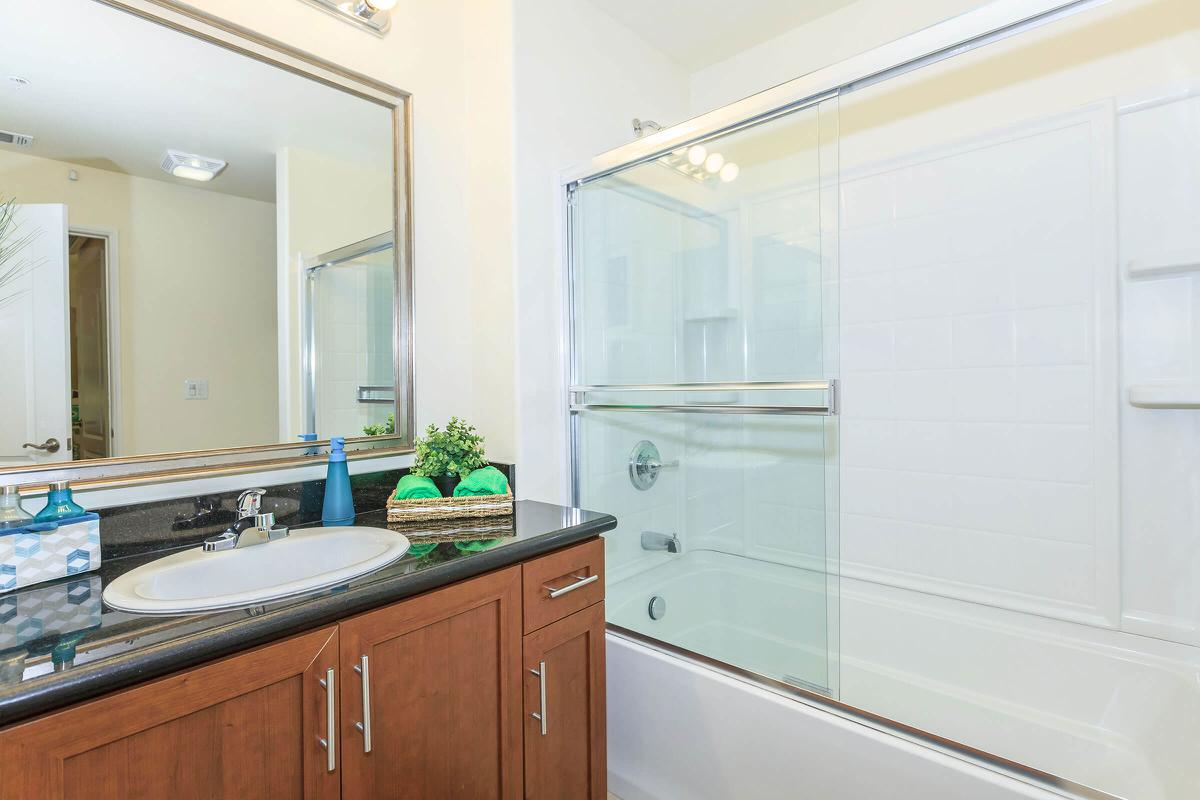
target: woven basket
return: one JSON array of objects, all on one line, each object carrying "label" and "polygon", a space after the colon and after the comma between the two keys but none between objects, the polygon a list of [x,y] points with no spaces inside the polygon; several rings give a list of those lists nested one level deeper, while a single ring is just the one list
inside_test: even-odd
[{"label": "woven basket", "polygon": [[507,493],[500,495],[431,498],[399,500],[393,495],[389,497],[387,504],[387,518],[389,523],[429,521],[447,519],[493,517],[513,514],[513,494]]},{"label": "woven basket", "polygon": [[473,520],[449,520],[430,522],[408,521],[397,523],[389,522],[389,529],[404,534],[412,545],[447,542],[466,541],[474,541],[515,537],[516,533],[512,518],[490,517]]}]

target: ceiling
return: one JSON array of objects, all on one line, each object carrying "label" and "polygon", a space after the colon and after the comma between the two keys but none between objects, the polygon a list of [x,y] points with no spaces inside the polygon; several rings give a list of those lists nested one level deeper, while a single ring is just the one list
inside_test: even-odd
[{"label": "ceiling", "polygon": [[[384,107],[89,0],[5,0],[0,3],[0,129],[35,136],[32,149],[0,144],[2,149],[267,201],[275,198],[275,155],[283,147],[302,147],[342,159],[391,170],[391,114]],[[227,169],[210,184],[173,178],[159,167],[168,147],[229,162]],[[28,79],[28,86],[8,80],[13,75]]]},{"label": "ceiling", "polygon": [[852,4],[857,0],[693,0],[590,0],[593,4],[691,72],[715,64],[791,29]]}]

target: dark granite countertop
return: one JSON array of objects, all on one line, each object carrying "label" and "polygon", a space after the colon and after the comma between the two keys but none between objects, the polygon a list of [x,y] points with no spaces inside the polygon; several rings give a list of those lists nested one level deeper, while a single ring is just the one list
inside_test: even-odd
[{"label": "dark granite countertop", "polygon": [[[139,615],[108,609],[99,600],[103,586],[125,572],[180,548],[164,549],[104,561],[101,570],[7,595],[0,600],[0,621],[17,622],[24,618],[40,626],[57,614],[70,616],[70,620],[56,620],[43,638],[22,637],[22,645],[7,648],[0,640],[0,725],[4,725],[309,629],[585,540],[616,526],[616,519],[609,515],[531,501],[519,501],[513,518],[466,521],[464,525],[502,526],[502,530],[488,530],[486,540],[474,543],[460,541],[413,547],[402,559],[342,586],[251,608],[180,616]],[[386,527],[385,511],[374,511],[358,515],[355,525]]]}]

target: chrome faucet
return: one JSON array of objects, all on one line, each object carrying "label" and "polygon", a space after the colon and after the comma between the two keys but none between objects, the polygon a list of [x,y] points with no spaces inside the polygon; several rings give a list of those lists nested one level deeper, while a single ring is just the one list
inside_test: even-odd
[{"label": "chrome faucet", "polygon": [[654,551],[665,551],[669,553],[682,553],[682,544],[677,535],[673,533],[669,534],[652,531],[642,531],[641,536],[641,546],[643,550]]},{"label": "chrome faucet", "polygon": [[261,513],[262,497],[266,494],[264,489],[251,489],[239,494],[237,505],[239,518],[232,526],[218,536],[205,540],[202,547],[205,552],[224,551],[258,545],[285,538],[289,535],[289,530],[286,526],[276,525],[274,512]]}]

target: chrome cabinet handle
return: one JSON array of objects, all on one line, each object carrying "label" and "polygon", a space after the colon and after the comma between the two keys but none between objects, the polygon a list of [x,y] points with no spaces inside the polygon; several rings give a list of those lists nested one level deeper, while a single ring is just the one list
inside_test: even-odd
[{"label": "chrome cabinet handle", "polygon": [[318,738],[319,745],[327,751],[327,771],[333,773],[336,768],[336,728],[335,669],[331,667],[326,670],[326,678],[318,680],[320,684],[326,691],[326,723],[327,738]]},{"label": "chrome cabinet handle", "polygon": [[363,745],[364,753],[370,753],[372,748],[371,713],[369,670],[369,661],[367,655],[361,655],[359,664],[354,666],[354,670],[360,675],[361,682],[363,718],[361,722],[356,722],[355,726],[363,735]]},{"label": "chrome cabinet handle", "polygon": [[38,444],[27,442],[22,445],[23,448],[34,449],[44,451],[52,454],[58,452],[61,446],[59,441],[55,438],[48,438],[43,444]]},{"label": "chrome cabinet handle", "polygon": [[542,736],[546,736],[548,731],[547,712],[546,663],[544,660],[539,662],[539,669],[530,669],[530,673],[539,678],[540,705],[540,712],[531,712],[531,717],[540,722],[540,732]]},{"label": "chrome cabinet handle", "polygon": [[559,589],[548,589],[550,598],[553,599],[564,595],[597,581],[600,578],[598,574],[587,576],[583,576],[577,575],[573,576],[576,580],[575,582]]}]

